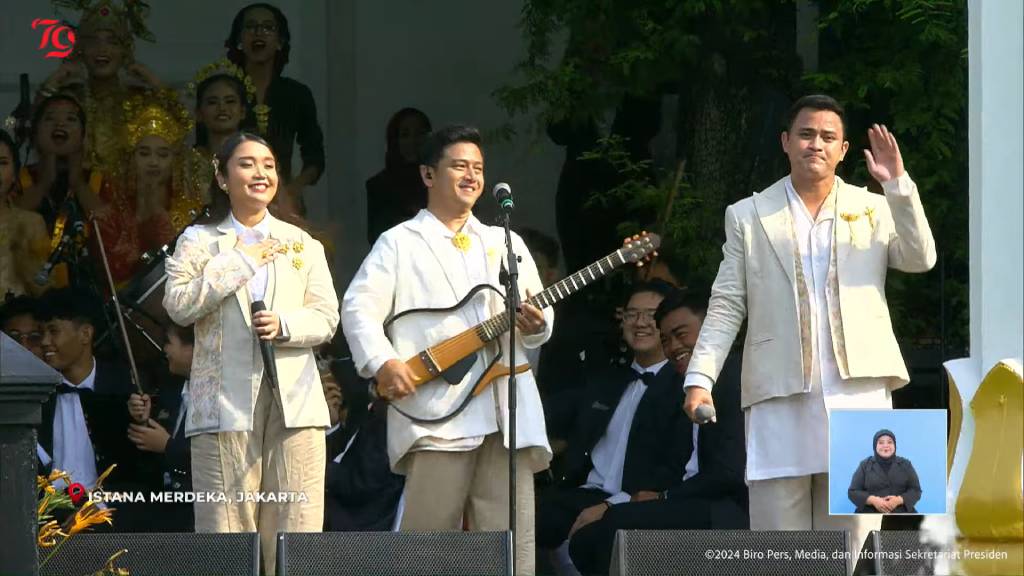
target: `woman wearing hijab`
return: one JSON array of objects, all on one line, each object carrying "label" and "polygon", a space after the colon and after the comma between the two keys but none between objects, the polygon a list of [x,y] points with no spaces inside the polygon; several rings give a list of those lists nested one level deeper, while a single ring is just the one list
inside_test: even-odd
[{"label": "woman wearing hijab", "polygon": [[875,433],[873,440],[873,455],[863,460],[853,475],[847,495],[856,507],[856,513],[916,513],[915,506],[921,496],[921,489],[918,476],[911,462],[907,459],[896,455],[896,440],[893,432],[884,428]]}]

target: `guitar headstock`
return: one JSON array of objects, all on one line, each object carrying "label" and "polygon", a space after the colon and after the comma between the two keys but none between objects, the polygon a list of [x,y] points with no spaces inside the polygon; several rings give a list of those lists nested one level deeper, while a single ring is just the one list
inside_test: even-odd
[{"label": "guitar headstock", "polygon": [[660,245],[661,239],[659,235],[645,231],[624,239],[622,251],[625,260],[641,266],[657,255],[657,249]]}]

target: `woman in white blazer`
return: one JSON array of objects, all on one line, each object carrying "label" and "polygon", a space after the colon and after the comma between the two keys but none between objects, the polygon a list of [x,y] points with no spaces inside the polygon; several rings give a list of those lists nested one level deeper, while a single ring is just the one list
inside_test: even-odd
[{"label": "woman in white blazer", "polygon": [[[186,432],[192,439],[193,489],[202,496],[195,505],[196,532],[260,532],[265,573],[275,573],[276,532],[318,531],[322,528],[325,467],[325,429],[329,424],[329,415],[312,348],[331,339],[339,322],[338,302],[322,245],[302,229],[275,218],[267,210],[278,189],[277,161],[267,142],[256,136],[241,132],[224,143],[215,161],[216,178],[211,187],[211,215],[201,223],[185,229],[168,264],[164,306],[177,324],[195,324],[196,336]],[[266,372],[257,339],[275,346],[276,383]],[[264,301],[266,310],[253,313],[251,306],[254,301]]]}]

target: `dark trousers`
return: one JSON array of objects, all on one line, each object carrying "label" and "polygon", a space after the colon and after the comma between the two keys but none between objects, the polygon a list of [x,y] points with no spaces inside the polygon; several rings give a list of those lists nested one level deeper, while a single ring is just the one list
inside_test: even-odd
[{"label": "dark trousers", "polygon": [[578,530],[570,540],[569,553],[574,565],[584,575],[608,575],[615,535],[618,530],[647,529],[674,530],[679,529],[706,529],[711,527],[710,501],[699,499],[680,498],[675,499],[625,503],[611,506],[601,519]]},{"label": "dark trousers", "polygon": [[556,488],[542,495],[537,500],[536,525],[536,536],[537,548],[553,549],[558,547],[568,538],[568,534],[581,511],[586,508],[604,501],[610,495],[600,489],[586,488],[576,488],[562,489]]}]

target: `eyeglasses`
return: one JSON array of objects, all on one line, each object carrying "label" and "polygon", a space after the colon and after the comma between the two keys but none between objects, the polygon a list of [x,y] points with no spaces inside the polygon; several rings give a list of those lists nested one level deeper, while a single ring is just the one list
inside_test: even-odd
[{"label": "eyeglasses", "polygon": [[258,34],[262,32],[266,34],[272,34],[277,32],[279,27],[274,23],[267,22],[263,23],[249,22],[244,24],[243,29],[246,32],[254,34]]},{"label": "eyeglasses", "polygon": [[624,321],[632,323],[638,322],[641,318],[648,321],[654,321],[655,310],[650,309],[644,310],[628,309],[624,311],[622,316]]},{"label": "eyeglasses", "polygon": [[23,347],[28,348],[30,345],[37,346],[41,344],[43,339],[42,333],[35,331],[24,333],[17,331],[12,331],[7,334],[16,341]]}]

